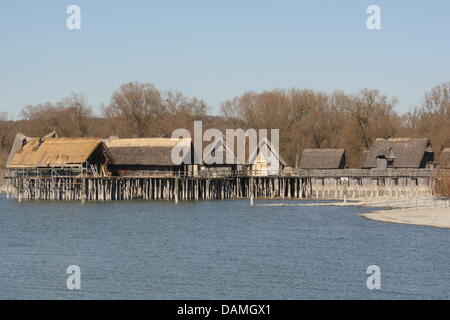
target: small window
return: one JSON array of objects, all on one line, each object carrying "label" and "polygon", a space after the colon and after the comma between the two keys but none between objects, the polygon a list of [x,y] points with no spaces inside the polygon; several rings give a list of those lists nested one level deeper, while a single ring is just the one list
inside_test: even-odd
[{"label": "small window", "polygon": [[394,159],[387,159],[387,167],[393,167],[394,163]]}]

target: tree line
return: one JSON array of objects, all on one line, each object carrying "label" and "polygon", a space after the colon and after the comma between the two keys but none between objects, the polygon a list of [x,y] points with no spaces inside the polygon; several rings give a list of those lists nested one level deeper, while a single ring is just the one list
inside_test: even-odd
[{"label": "tree line", "polygon": [[349,167],[358,167],[362,151],[369,149],[377,137],[431,137],[436,156],[445,147],[450,147],[450,82],[438,85],[425,93],[421,101],[404,114],[394,111],[398,100],[394,97],[389,97],[374,89],[365,89],[355,93],[346,93],[339,91],[328,93],[296,88],[288,89],[278,89],[261,92],[250,91],[222,103],[219,116],[212,116],[206,102],[200,99],[189,97],[178,91],[168,91],[162,92],[150,83],[131,82],[122,85],[113,92],[109,103],[100,106],[100,114],[95,114],[82,94],[75,93],[60,101],[25,106],[20,113],[20,120],[9,120],[6,113],[0,114],[0,166],[4,166],[16,132],[19,131],[28,136],[42,136],[56,129],[59,136],[70,137],[103,137],[117,136],[122,138],[135,137],[170,137],[173,130],[180,128],[192,129],[194,120],[202,120],[205,128],[217,128],[221,130],[228,128],[280,129],[280,151],[283,158],[293,167],[298,166],[303,148],[344,148],[347,152]]}]

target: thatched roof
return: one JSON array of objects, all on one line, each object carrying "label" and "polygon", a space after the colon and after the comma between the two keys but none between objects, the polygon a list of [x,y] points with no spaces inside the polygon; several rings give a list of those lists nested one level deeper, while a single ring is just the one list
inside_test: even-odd
[{"label": "thatched roof", "polygon": [[304,149],[301,160],[299,166],[302,169],[341,169],[345,168],[346,164],[345,151],[344,149]]},{"label": "thatched roof", "polygon": [[363,168],[363,166],[370,152],[371,151],[365,150],[361,152],[359,159],[358,168]]},{"label": "thatched roof", "polygon": [[[39,139],[35,137],[30,137],[26,136],[20,132],[17,132],[11,149],[7,160],[7,166],[12,160],[12,159],[17,152],[18,151],[22,148],[24,144],[29,142],[34,139]],[[57,138],[57,136],[56,131],[54,131],[41,138],[43,139],[52,138]]]},{"label": "thatched roof", "polygon": [[424,162],[426,153],[433,155],[431,144],[429,138],[392,138],[386,139],[378,138],[373,144],[363,164],[363,168],[377,168],[377,159],[387,159],[393,161],[392,167],[397,168],[420,168],[425,166]]},{"label": "thatched roof", "polygon": [[31,138],[25,137],[24,145],[19,148],[12,156],[7,165],[8,168],[18,168],[47,167],[76,166],[88,160],[93,153],[102,142],[101,139],[93,138]]},{"label": "thatched roof", "polygon": [[450,169],[450,148],[446,148],[444,149],[443,149],[440,155],[439,162],[439,167],[442,168],[446,169]]},{"label": "thatched roof", "polygon": [[[112,158],[111,160],[111,164],[116,165],[144,165],[167,166],[175,166],[180,164],[172,162],[172,151],[177,145],[191,149],[191,139],[154,138],[132,138],[128,139],[113,139],[106,142],[106,145]],[[183,163],[191,163],[191,159],[185,159]]]}]

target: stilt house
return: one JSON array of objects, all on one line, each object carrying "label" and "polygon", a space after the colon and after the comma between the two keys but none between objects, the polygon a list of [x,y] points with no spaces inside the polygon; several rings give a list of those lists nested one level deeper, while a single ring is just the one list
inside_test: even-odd
[{"label": "stilt house", "polygon": [[363,169],[376,169],[399,168],[408,168],[413,169],[428,168],[433,165],[434,155],[431,143],[428,138],[392,138],[386,139],[378,138],[373,144],[362,166]]},{"label": "stilt house", "polygon": [[255,151],[249,156],[247,164],[248,170],[250,175],[259,176],[266,176],[277,175],[281,174],[283,169],[287,164],[282,158],[279,153],[279,150],[276,150],[269,140],[265,138],[260,141]]},{"label": "stilt house", "polygon": [[343,169],[347,167],[346,158],[346,154],[344,149],[304,149],[303,151],[301,160],[299,166],[300,169]]},{"label": "stilt house", "polygon": [[[149,176],[161,174],[165,175],[170,174],[193,174],[194,169],[192,139],[155,138],[132,138],[128,139],[112,139],[105,142],[111,156],[111,161],[109,165],[109,170],[116,176]],[[184,158],[179,161],[178,156],[176,160],[173,153],[182,154],[181,149],[177,151],[175,148],[183,148],[185,152]]]},{"label": "stilt house", "polygon": [[54,175],[75,176],[79,175],[100,176],[108,175],[107,168],[107,164],[109,156],[106,148],[101,139],[93,138],[56,138],[53,134],[37,138],[29,138],[18,132],[7,162],[7,168],[18,174],[44,176]]}]

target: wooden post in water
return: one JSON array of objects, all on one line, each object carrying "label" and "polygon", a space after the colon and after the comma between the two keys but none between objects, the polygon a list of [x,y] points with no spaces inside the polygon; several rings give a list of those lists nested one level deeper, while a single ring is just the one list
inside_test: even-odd
[{"label": "wooden post in water", "polygon": [[174,193],[175,203],[178,203],[178,191],[179,179],[177,178],[175,178],[174,185]]},{"label": "wooden post in water", "polygon": [[250,199],[250,205],[253,206],[254,198],[253,200],[254,196],[254,190],[253,181],[253,177],[250,177],[249,179],[249,183]]},{"label": "wooden post in water", "polygon": [[81,203],[83,204],[85,203],[86,193],[86,183],[85,178],[81,178]]},{"label": "wooden post in water", "polygon": [[21,198],[21,192],[23,181],[22,177],[19,177],[18,180],[17,192],[18,194],[18,202],[20,203],[22,199]]}]

